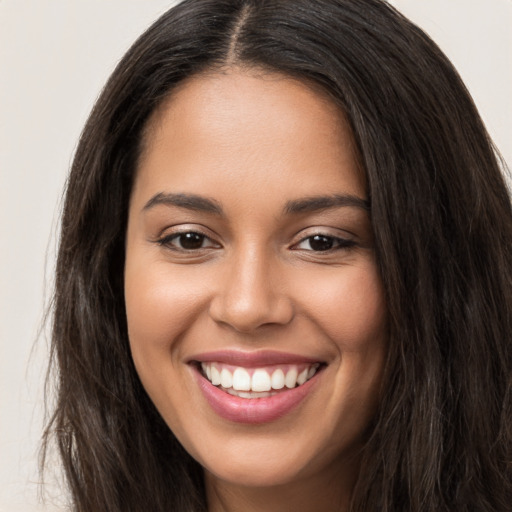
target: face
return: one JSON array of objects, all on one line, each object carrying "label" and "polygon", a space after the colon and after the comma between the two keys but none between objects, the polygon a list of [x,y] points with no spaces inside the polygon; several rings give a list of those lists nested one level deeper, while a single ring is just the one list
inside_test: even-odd
[{"label": "face", "polygon": [[135,365],[143,385],[167,424],[190,454],[205,468],[207,477],[246,486],[279,485],[339,472],[360,448],[377,404],[386,346],[386,309],[375,261],[364,176],[358,166],[351,133],[341,113],[330,101],[308,86],[282,76],[233,71],[227,74],[198,76],[183,84],[151,119],[130,202],[125,265],[125,295],[130,344]]}]

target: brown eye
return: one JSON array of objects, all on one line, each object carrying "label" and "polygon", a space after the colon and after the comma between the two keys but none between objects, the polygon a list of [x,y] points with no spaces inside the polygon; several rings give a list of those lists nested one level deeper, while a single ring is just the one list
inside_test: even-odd
[{"label": "brown eye", "polygon": [[309,243],[311,250],[316,251],[325,251],[330,250],[334,246],[335,240],[333,237],[331,237],[320,235],[316,235],[309,238]]},{"label": "brown eye", "polygon": [[176,233],[165,237],[159,241],[160,245],[166,246],[172,249],[184,251],[192,251],[206,248],[217,247],[217,245],[209,238],[207,236],[196,232],[190,231],[188,232]]},{"label": "brown eye", "polygon": [[324,252],[341,249],[349,248],[354,246],[355,242],[337,237],[320,234],[309,236],[300,241],[295,248],[301,250],[320,252]]},{"label": "brown eye", "polygon": [[178,235],[176,239],[182,249],[189,250],[200,249],[203,245],[204,241],[206,237],[203,235],[197,233],[189,232],[191,233],[186,233]]}]

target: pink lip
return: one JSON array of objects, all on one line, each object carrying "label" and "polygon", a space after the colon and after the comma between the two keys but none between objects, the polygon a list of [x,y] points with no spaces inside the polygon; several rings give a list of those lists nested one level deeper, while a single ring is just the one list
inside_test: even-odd
[{"label": "pink lip", "polygon": [[311,379],[302,385],[292,389],[280,392],[270,397],[251,399],[242,398],[228,394],[210,383],[207,379],[202,376],[198,368],[194,372],[198,385],[211,408],[220,416],[230,421],[247,424],[257,424],[269,422],[279,419],[300,405],[300,404],[314,387],[317,381],[318,373]]},{"label": "pink lip", "polygon": [[268,350],[253,352],[247,352],[235,350],[222,350],[220,351],[206,352],[195,355],[189,358],[189,362],[195,361],[202,362],[220,362],[236,366],[251,367],[257,367],[281,364],[312,364],[322,361],[294,354]]}]

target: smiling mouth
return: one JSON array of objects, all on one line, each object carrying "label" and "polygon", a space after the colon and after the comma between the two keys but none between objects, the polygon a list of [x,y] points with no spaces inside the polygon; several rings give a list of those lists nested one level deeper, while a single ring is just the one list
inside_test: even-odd
[{"label": "smiling mouth", "polygon": [[214,386],[230,395],[247,399],[266,398],[301,386],[314,377],[321,367],[321,363],[283,364],[252,368],[231,365],[220,362],[201,362],[200,367],[201,374]]},{"label": "smiling mouth", "polygon": [[194,355],[187,362],[192,366],[198,387],[212,411],[223,419],[240,424],[259,424],[273,422],[296,410],[314,391],[328,363],[299,355],[273,351],[244,352],[235,350],[222,350]]}]

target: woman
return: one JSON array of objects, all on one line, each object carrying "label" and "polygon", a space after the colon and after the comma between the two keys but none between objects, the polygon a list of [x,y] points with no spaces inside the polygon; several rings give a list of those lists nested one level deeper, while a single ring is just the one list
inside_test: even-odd
[{"label": "woman", "polygon": [[512,502],[511,433],[512,216],[510,200],[492,146],[472,102],[451,64],[423,33],[382,1],[309,1],[190,0],[169,11],[140,38],[123,58],[99,99],[83,132],[69,178],[57,270],[53,347],[59,382],[58,406],[44,438],[57,440],[76,511],[197,510],[506,511]]}]

